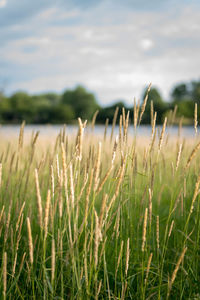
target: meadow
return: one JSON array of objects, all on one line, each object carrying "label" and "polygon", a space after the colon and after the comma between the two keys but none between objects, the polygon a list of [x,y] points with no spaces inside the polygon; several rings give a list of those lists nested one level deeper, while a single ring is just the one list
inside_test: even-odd
[{"label": "meadow", "polygon": [[[23,122],[18,138],[1,137],[0,146],[0,287],[1,299],[200,299],[200,200],[199,196],[200,174],[200,141],[197,129],[197,107],[194,122],[194,135],[185,139],[181,133],[181,123],[176,137],[168,135],[166,128],[172,126],[175,112],[171,120],[165,119],[161,127],[156,127],[156,114],[152,105],[151,116],[152,134],[148,137],[141,137],[136,133],[144,112],[145,105],[140,108],[134,104],[134,116],[117,109],[113,121],[113,131],[108,135],[106,123],[104,134],[94,135],[95,115],[92,122],[90,133],[83,132],[88,122],[78,119],[77,134],[71,134],[64,125],[58,136],[40,137],[39,132],[34,132],[28,136]],[[120,113],[118,137],[113,134],[117,117]],[[129,134],[130,126],[134,126],[134,135]]]}]

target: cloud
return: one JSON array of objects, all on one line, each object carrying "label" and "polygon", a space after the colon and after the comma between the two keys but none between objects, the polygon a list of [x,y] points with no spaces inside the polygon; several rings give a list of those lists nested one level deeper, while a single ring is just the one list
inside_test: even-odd
[{"label": "cloud", "polygon": [[141,48],[145,51],[151,49],[152,48],[154,44],[152,40],[148,38],[143,38],[140,42],[140,44]]},{"label": "cloud", "polygon": [[[181,80],[188,80],[199,77],[200,63],[199,59],[200,43],[198,37],[200,33],[200,26],[199,22],[200,12],[197,8],[198,3],[192,0],[190,6],[184,0],[177,11],[177,6],[172,7],[168,5],[173,0],[165,1],[152,1],[151,5],[158,9],[149,8],[146,1],[110,0],[98,1],[53,1],[35,0],[28,9],[26,0],[21,0],[24,6],[15,0],[10,0],[4,9],[8,18],[3,21],[4,26],[0,28],[0,78],[10,78],[10,83],[7,88],[9,94],[17,89],[24,89],[30,92],[37,92],[51,90],[61,92],[65,89],[73,87],[78,84],[83,84],[96,94],[101,104],[108,104],[117,99],[125,99],[127,103],[131,104],[135,95],[139,99],[144,87],[150,82],[159,87],[167,100],[172,85]],[[0,9],[0,21],[2,15]]]},{"label": "cloud", "polygon": [[7,0],[0,0],[0,8],[2,8],[6,6],[7,2]]}]

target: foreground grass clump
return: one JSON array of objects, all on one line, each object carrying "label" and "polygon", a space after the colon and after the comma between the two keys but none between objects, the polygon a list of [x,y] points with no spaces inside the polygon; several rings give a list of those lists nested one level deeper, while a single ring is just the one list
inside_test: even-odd
[{"label": "foreground grass clump", "polygon": [[85,124],[79,118],[79,129],[76,137],[65,134],[65,127],[56,138],[42,139],[38,138],[38,133],[33,133],[31,137],[24,136],[24,124],[22,125],[18,141],[1,143],[0,154],[0,283],[1,299],[184,299],[199,299],[200,295],[200,254],[199,250],[200,224],[199,188],[200,182],[200,161],[198,153],[200,146],[198,136],[184,140],[179,133],[177,138],[171,137],[165,132],[167,119],[161,129],[157,130],[155,125],[156,115],[152,116],[152,136],[144,139],[137,136],[137,121],[142,120],[143,106],[139,117],[135,106],[134,124],[135,128],[135,136],[128,135],[129,113],[126,117],[124,111],[120,117],[119,136],[115,139],[113,133],[97,137],[92,133],[84,132]]}]

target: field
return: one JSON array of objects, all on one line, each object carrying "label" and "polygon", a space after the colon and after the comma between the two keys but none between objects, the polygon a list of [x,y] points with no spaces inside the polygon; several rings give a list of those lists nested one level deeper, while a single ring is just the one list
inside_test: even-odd
[{"label": "field", "polygon": [[[92,132],[88,133],[84,132],[85,123],[79,119],[76,135],[71,135],[64,126],[58,136],[41,137],[37,131],[28,137],[23,123],[17,139],[1,138],[0,145],[0,287],[1,299],[200,299],[200,200],[199,196],[200,174],[200,161],[199,157],[200,141],[196,132],[198,122],[195,122],[194,135],[186,140],[181,136],[181,123],[178,136],[169,136],[166,128],[172,125],[166,118],[161,128],[156,128],[156,113],[152,115],[152,135],[147,138],[141,138],[137,133],[137,127],[142,117],[142,107],[140,117],[136,106],[133,121],[123,109],[120,119],[119,133],[117,138],[112,133],[108,135],[105,128],[104,134],[97,136]],[[135,126],[135,135],[128,135],[130,126]],[[116,120],[115,115],[113,124],[113,128]]]}]

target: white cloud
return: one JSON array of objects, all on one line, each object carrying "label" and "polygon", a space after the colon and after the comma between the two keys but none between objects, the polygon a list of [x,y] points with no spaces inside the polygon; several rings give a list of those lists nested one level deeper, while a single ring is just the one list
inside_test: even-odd
[{"label": "white cloud", "polygon": [[151,49],[152,48],[154,44],[152,40],[147,38],[145,38],[141,40],[140,43],[141,48],[146,51],[147,50]]},{"label": "white cloud", "polygon": [[0,0],[0,8],[2,8],[6,6],[7,2],[7,0]]},{"label": "white cloud", "polygon": [[[199,23],[200,11],[193,8],[182,7],[174,16],[174,11],[130,11],[126,14],[122,11],[109,11],[105,3],[89,11],[74,10],[67,12],[56,7],[52,7],[38,15],[23,26],[13,26],[13,33],[22,32],[26,28],[26,36],[15,40],[11,39],[0,47],[0,58],[14,66],[7,70],[13,80],[10,86],[10,91],[16,89],[25,89],[31,92],[38,92],[48,90],[62,91],[68,87],[73,87],[80,82],[96,93],[99,100],[102,104],[108,104],[117,99],[125,99],[128,103],[132,104],[134,96],[139,98],[144,87],[151,82],[160,88],[167,99],[172,85],[178,81],[196,78],[200,75],[200,62],[199,58],[200,42],[197,38],[200,34],[200,27]],[[13,69],[17,66],[18,72]]]}]

